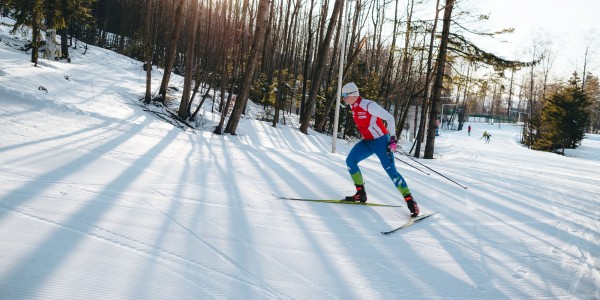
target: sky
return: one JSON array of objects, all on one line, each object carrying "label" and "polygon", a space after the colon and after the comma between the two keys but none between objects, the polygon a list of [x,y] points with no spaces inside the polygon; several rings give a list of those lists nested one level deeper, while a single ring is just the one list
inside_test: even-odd
[{"label": "sky", "polygon": [[[419,160],[397,153],[396,166],[404,176],[423,213],[438,212],[435,216],[388,236],[379,233],[399,226],[409,219],[409,211],[376,158],[371,157],[360,164],[370,202],[404,206],[398,208],[291,201],[279,199],[272,195],[318,199],[338,199],[355,192],[344,161],[354,142],[337,140],[337,153],[331,153],[331,138],[310,130],[307,136],[298,130],[297,116],[286,114],[287,125],[258,121],[255,116],[263,109],[251,103],[246,116],[240,120],[236,136],[211,134],[220,117],[206,101],[194,129],[171,125],[166,109],[178,107],[177,99],[166,107],[140,105],[146,87],[142,63],[97,47],[72,49],[72,63],[42,60],[36,68],[29,61],[29,55],[19,50],[27,40],[9,35],[9,28],[0,24],[0,254],[0,299],[459,299],[600,299],[600,210],[600,135],[587,135],[578,149],[567,151],[566,156],[529,150],[519,144],[519,125],[472,123],[473,132],[442,131],[436,142],[435,160]],[[162,70],[153,70],[153,91],[158,89]],[[181,88],[182,78],[174,74],[170,85]],[[488,145],[480,137],[485,130],[493,135]],[[401,139],[402,152],[409,148],[409,142]]]},{"label": "sky", "polygon": [[[569,76],[576,68],[581,74],[586,46],[590,45],[590,50],[595,52],[594,56],[588,69],[598,76],[600,69],[600,21],[597,16],[597,12],[600,11],[600,1],[586,0],[561,1],[557,0],[515,0],[493,1],[461,0],[460,5],[483,14],[490,14],[488,25],[490,29],[514,28],[515,32],[497,41],[505,39],[506,43],[502,43],[486,40],[486,46],[508,58],[526,58],[531,56],[524,53],[523,49],[531,49],[535,39],[549,39],[553,42],[551,48],[557,53],[553,73]],[[590,37],[596,40],[590,43]]]}]

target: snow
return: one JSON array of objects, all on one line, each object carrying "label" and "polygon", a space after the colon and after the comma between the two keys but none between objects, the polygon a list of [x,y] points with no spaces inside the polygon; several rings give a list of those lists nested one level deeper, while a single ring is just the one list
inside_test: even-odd
[{"label": "snow", "polygon": [[[42,60],[36,69],[29,61],[29,55],[15,49],[25,38],[8,35],[9,27],[0,26],[0,223],[0,299],[485,299],[600,299],[600,227],[600,135],[587,135],[580,148],[566,151],[566,156],[529,150],[518,143],[520,126],[472,123],[473,133],[445,131],[436,139],[436,156],[432,161],[399,155],[396,163],[424,212],[439,212],[435,216],[388,236],[379,233],[404,224],[410,213],[375,157],[361,163],[370,202],[404,205],[397,208],[285,201],[271,195],[323,199],[339,198],[354,192],[345,164],[345,157],[353,143],[338,139],[336,153],[331,153],[331,138],[311,131],[308,136],[299,132],[297,124],[272,127],[270,123],[256,120],[251,114],[241,120],[236,136],[211,134],[211,128],[220,120],[208,101],[202,110],[201,129],[180,129],[158,117],[163,108],[140,106],[146,83],[141,63],[97,47],[72,49],[72,63]],[[161,70],[153,70],[153,90],[160,84]],[[484,129],[493,134],[489,145],[480,139]],[[182,79],[175,75],[172,85],[180,87]],[[463,188],[435,172],[469,188]]]}]

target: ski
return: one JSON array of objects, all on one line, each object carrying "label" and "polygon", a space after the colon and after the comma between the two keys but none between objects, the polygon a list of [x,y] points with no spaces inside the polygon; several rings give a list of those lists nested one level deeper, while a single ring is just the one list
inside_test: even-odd
[{"label": "ski", "polygon": [[399,205],[393,205],[374,203],[367,202],[363,203],[359,202],[342,200],[336,199],[307,199],[301,198],[285,197],[273,195],[277,198],[283,200],[303,201],[310,202],[331,203],[335,204],[339,204],[362,205],[368,206],[387,207],[403,207]]},{"label": "ski", "polygon": [[436,214],[438,213],[436,212],[434,212],[432,213],[420,215],[414,218],[412,218],[402,225],[396,228],[389,231],[382,231],[381,233],[386,235],[408,227],[418,222]]}]

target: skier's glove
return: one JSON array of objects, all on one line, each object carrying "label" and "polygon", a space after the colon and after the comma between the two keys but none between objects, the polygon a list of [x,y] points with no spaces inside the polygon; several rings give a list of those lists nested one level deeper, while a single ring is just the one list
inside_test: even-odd
[{"label": "skier's glove", "polygon": [[395,136],[392,136],[390,139],[388,146],[389,151],[394,152],[396,152],[397,148],[397,141]]}]

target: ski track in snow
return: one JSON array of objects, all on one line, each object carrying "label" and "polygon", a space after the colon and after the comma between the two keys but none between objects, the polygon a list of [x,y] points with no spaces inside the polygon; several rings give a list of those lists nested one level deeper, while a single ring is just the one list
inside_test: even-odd
[{"label": "ski track in snow", "polygon": [[[279,298],[268,286],[264,286],[262,282],[249,272],[243,277],[248,277],[249,279],[225,273],[201,263],[196,262],[190,259],[164,249],[160,249],[153,245],[118,233],[98,226],[93,224],[89,224],[82,220],[74,222],[78,226],[74,226],[57,222],[25,212],[15,208],[2,207],[0,204],[0,209],[17,214],[64,229],[119,247],[131,252],[142,255],[153,260],[155,259],[164,264],[183,279],[197,286],[201,286],[195,280],[192,274],[200,269],[204,269],[238,281],[243,284],[259,287],[265,291],[264,295],[271,295],[268,297]],[[153,206],[150,202],[145,202],[151,207],[168,217],[179,226],[184,229],[218,255],[224,258],[237,268],[241,267],[225,254],[212,246],[192,231],[169,216],[164,212]],[[64,185],[73,188],[80,189],[76,186],[72,186],[72,183],[53,182],[52,184]],[[95,194],[100,194],[111,197],[109,195],[95,192],[87,190]],[[211,297],[218,297],[214,293]],[[94,234],[90,231],[98,231]],[[86,190],[84,187],[80,190]]]}]

